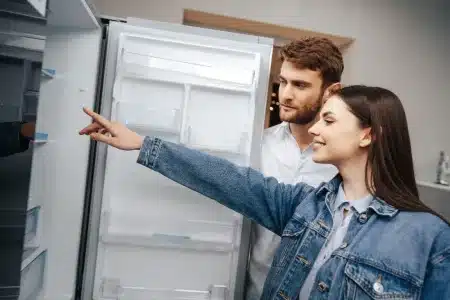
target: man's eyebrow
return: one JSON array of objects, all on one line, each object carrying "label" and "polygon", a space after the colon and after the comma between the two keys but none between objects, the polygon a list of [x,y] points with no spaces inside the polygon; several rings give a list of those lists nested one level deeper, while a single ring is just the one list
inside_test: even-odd
[{"label": "man's eyebrow", "polygon": [[[291,81],[294,85],[298,85],[311,86],[312,84],[312,83],[302,80],[291,80]],[[281,75],[279,75],[279,80],[288,81],[288,80]]]}]

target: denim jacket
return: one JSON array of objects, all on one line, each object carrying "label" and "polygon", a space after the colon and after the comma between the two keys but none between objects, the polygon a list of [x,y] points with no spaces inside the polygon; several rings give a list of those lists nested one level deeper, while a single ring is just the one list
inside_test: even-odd
[{"label": "denim jacket", "polygon": [[[138,158],[139,163],[242,214],[281,236],[281,244],[275,256],[260,299],[297,299],[301,288],[320,250],[330,235],[333,221],[330,209],[341,181],[340,175],[316,188],[301,183],[294,185],[283,184],[250,168],[236,166],[228,161],[155,138],[146,137]],[[376,299],[450,299],[450,228],[447,223],[429,213],[399,211],[382,200],[375,198],[365,213],[354,213],[346,236],[342,244],[318,271],[315,284],[309,299],[355,300]]]}]

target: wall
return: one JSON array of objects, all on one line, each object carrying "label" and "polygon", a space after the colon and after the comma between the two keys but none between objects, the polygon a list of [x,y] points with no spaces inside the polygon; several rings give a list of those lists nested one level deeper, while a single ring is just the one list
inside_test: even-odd
[{"label": "wall", "polygon": [[450,61],[447,56],[450,51],[450,40],[446,37],[450,26],[450,2],[443,0],[403,0],[359,1],[353,0],[325,1],[287,0],[280,4],[270,0],[224,1],[194,0],[95,0],[94,3],[99,14],[121,17],[131,16],[171,22],[182,23],[183,8],[188,8],[300,28],[352,37],[357,40],[345,56],[346,69],[344,79],[344,83],[359,83],[382,86],[391,89],[399,95],[403,101],[407,113],[413,146],[417,177],[423,180],[433,181],[439,152],[443,149],[450,152],[450,139],[448,135],[450,124],[445,118],[450,110],[450,86],[447,81],[450,76]]}]

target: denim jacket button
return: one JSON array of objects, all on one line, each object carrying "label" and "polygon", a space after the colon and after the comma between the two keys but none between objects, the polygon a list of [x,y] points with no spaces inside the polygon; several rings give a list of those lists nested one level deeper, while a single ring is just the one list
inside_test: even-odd
[{"label": "denim jacket button", "polygon": [[377,283],[376,281],[373,285],[373,290],[378,294],[382,294],[384,292],[384,288],[382,284],[381,283],[377,281]]},{"label": "denim jacket button", "polygon": [[318,287],[319,291],[324,292],[326,292],[328,289],[328,285],[321,281],[320,283],[319,281]]},{"label": "denim jacket button", "polygon": [[367,222],[368,218],[367,213],[363,213],[359,215],[358,220],[359,222],[363,224]]},{"label": "denim jacket button", "polygon": [[348,244],[349,243],[345,242],[339,247],[342,249],[346,248],[348,245]]},{"label": "denim jacket button", "polygon": [[289,297],[285,295],[283,291],[279,291],[278,293],[282,298],[286,300],[290,300],[290,298]]}]

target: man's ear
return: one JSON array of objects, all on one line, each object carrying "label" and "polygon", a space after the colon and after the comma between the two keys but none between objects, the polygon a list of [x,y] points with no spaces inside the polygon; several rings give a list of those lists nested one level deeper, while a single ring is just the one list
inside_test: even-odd
[{"label": "man's ear", "polygon": [[335,92],[342,88],[342,84],[339,82],[332,84],[325,89],[324,96],[323,96],[325,101]]}]

